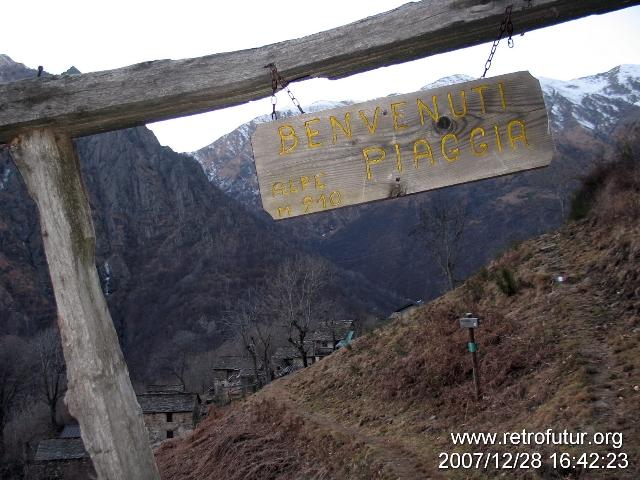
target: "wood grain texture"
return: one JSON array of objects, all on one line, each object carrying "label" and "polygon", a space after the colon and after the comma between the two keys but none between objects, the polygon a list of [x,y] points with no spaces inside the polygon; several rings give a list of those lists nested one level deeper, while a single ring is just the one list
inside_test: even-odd
[{"label": "wood grain texture", "polygon": [[[114,70],[77,75],[39,78],[0,85],[0,142],[7,142],[17,135],[33,128],[53,127],[72,136],[78,136],[139,125],[151,122],[223,108],[266,97],[271,94],[269,71],[263,67],[273,61],[283,76],[288,80],[313,77],[339,78],[372,69],[424,57],[494,40],[507,5],[513,4],[512,0],[499,0],[480,2],[472,0],[423,0],[341,27],[301,38],[247,50],[212,55],[193,59],[152,61]],[[595,13],[603,13],[639,4],[640,0],[535,0],[529,9],[514,7],[513,18],[515,33],[560,23]],[[478,73],[482,70],[484,58],[478,58]]]},{"label": "wood grain texture", "polygon": [[149,445],[147,432],[119,345],[117,336],[101,289],[95,264],[95,237],[88,197],[81,177],[80,166],[72,140],[51,130],[35,130],[15,139],[11,146],[12,155],[38,208],[43,241],[58,310],[58,322],[67,369],[68,389],[65,399],[71,413],[79,421],[83,441],[100,479],[126,479],[159,480],[159,474]]},{"label": "wood grain texture", "polygon": [[276,220],[354,204],[394,197],[545,166],[550,163],[554,150],[540,83],[526,71],[403,95],[398,95],[259,125],[251,139],[264,209]]}]

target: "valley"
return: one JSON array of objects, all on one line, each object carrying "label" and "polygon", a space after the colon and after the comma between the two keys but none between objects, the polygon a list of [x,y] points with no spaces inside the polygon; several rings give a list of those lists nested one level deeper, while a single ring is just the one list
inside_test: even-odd
[{"label": "valley", "polygon": [[[453,291],[373,331],[311,367],[274,382],[246,400],[212,410],[199,428],[187,439],[165,443],[156,454],[164,478],[171,479],[320,478],[381,479],[461,478],[636,478],[639,472],[640,442],[638,423],[640,416],[640,289],[640,234],[636,221],[640,212],[638,181],[638,153],[634,146],[633,156],[591,176],[582,192],[588,196],[588,213],[556,230],[514,246]],[[466,334],[457,321],[468,310],[482,319],[477,331],[482,397],[474,400],[470,360],[466,351]],[[482,464],[461,468],[460,458],[481,455]],[[462,441],[462,436],[479,434],[482,439]]]},{"label": "valley", "polygon": [[[212,396],[213,370],[230,358],[255,359],[257,394],[225,406],[217,399],[200,428],[183,441],[167,441],[157,454],[165,478],[216,478],[243,459],[233,478],[439,478],[435,463],[438,451],[455,453],[445,433],[460,425],[482,431],[497,427],[504,431],[542,431],[546,425],[622,433],[627,455],[637,457],[637,277],[637,200],[633,169],[614,160],[628,149],[640,114],[640,68],[624,64],[611,71],[572,81],[541,80],[557,150],[549,168],[341,209],[342,197],[327,188],[322,172],[283,180],[271,186],[274,197],[306,192],[301,208],[320,213],[274,223],[261,208],[249,137],[266,118],[255,119],[197,152],[182,155],[162,146],[147,128],[139,127],[75,139],[87,188],[97,237],[96,268],[134,384],[141,396],[153,385],[180,382],[182,389]],[[24,367],[31,370],[32,340],[55,324],[56,312],[35,207],[6,149],[0,152],[0,328],[8,366],[20,358]],[[309,368],[273,382],[269,355],[284,347],[305,348],[320,319],[335,322],[356,319],[358,340],[323,359],[314,357]],[[6,430],[10,456],[20,458],[22,444],[59,434],[57,422],[70,421],[63,409],[50,415],[32,383],[17,398],[24,402]],[[385,155],[402,167],[429,166],[439,151],[438,162],[455,161],[464,140],[443,136],[439,145],[367,151],[362,174],[373,178]],[[469,399],[469,370],[462,333],[455,326],[457,318],[470,309],[485,318],[480,332],[484,402],[475,411]],[[527,146],[526,126],[517,124],[471,131],[466,153]],[[443,254],[429,218],[456,225],[454,248]],[[36,73],[3,55],[0,59],[0,81],[15,81]],[[312,292],[291,309],[281,299],[289,284]],[[329,125],[336,143],[351,130],[347,115]],[[403,105],[391,103],[391,128],[403,128]],[[601,207],[579,204],[588,186],[593,184]],[[388,323],[390,313],[409,306],[412,312]],[[305,128],[308,147],[319,138],[311,124]],[[283,136],[281,148],[293,148],[294,131]],[[589,171],[613,173],[590,183]],[[315,106],[351,108],[349,100]],[[375,128],[376,110],[361,127]],[[430,112],[418,104],[424,122]],[[634,478],[627,468],[619,478]],[[481,90],[474,102],[483,106]],[[241,343],[242,331],[252,342]]]}]

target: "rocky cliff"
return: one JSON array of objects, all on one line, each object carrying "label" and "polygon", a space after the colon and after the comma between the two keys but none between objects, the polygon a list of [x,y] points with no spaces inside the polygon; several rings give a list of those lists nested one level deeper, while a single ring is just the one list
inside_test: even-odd
[{"label": "rocky cliff", "polygon": [[[278,225],[247,212],[246,207],[209,182],[200,165],[190,156],[178,154],[160,144],[145,126],[77,139],[76,145],[90,198],[97,241],[96,261],[103,289],[126,355],[134,370],[144,369],[153,362],[153,357],[171,354],[175,338],[184,338],[193,350],[216,347],[224,332],[220,319],[248,289],[263,284],[283,260],[305,252],[305,248]],[[0,332],[30,335],[52,322],[56,313],[46,266],[35,208],[7,151],[0,152]],[[399,301],[396,296],[376,287],[358,274],[338,270],[330,294],[351,314],[373,311],[389,312]],[[36,73],[4,58],[0,70],[0,78],[14,80]]]}]

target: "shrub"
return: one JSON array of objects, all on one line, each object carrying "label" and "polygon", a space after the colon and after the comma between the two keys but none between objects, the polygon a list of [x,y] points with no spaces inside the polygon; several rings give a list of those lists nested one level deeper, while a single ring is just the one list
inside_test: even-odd
[{"label": "shrub", "polygon": [[489,277],[488,272],[486,268],[482,268],[480,272],[469,279],[466,283],[467,290],[470,296],[471,302],[476,303],[480,301],[483,297],[485,292],[485,286],[487,281]]},{"label": "shrub", "polygon": [[607,165],[598,167],[583,180],[583,184],[573,196],[571,204],[571,209],[569,217],[572,220],[580,220],[587,217],[595,203],[596,198],[604,185],[608,175],[608,171],[611,167]]},{"label": "shrub", "polygon": [[640,217],[640,203],[637,198],[640,191],[640,124],[629,127],[629,131],[624,140],[619,143],[615,160],[599,167],[586,176],[581,187],[574,195],[571,206],[570,219],[575,220],[583,219],[593,212],[593,217],[599,221],[610,221],[622,216],[631,220]]},{"label": "shrub", "polygon": [[498,287],[506,296],[511,296],[515,295],[518,291],[518,285],[511,271],[507,267],[503,267],[498,269],[494,276],[494,279]]}]

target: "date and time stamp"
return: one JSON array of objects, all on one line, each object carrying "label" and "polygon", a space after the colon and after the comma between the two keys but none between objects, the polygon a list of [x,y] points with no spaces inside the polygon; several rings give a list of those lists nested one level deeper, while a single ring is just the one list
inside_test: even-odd
[{"label": "date and time stamp", "polygon": [[508,469],[539,469],[545,464],[555,469],[607,469],[611,470],[628,468],[630,464],[626,452],[608,452],[604,453],[590,452],[585,452],[577,454],[566,452],[555,452],[548,454],[537,452],[462,452],[440,452],[438,456],[438,468],[442,470],[451,469],[493,469],[497,470]]},{"label": "date and time stamp", "polygon": [[496,433],[482,432],[451,432],[450,437],[455,451],[438,453],[438,469],[443,470],[473,469],[480,470],[532,470],[549,467],[555,470],[625,470],[633,467],[628,454],[623,451],[623,437],[621,432],[570,432],[566,430],[558,431],[548,429],[542,432],[533,432],[525,430],[517,432]]}]

